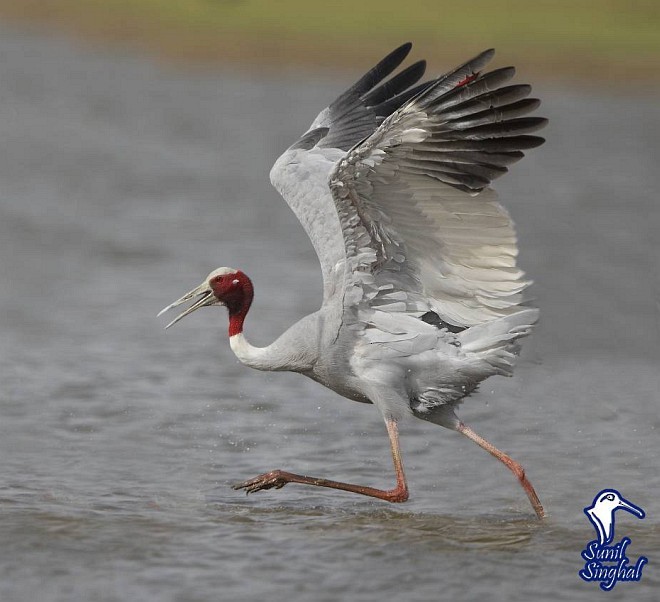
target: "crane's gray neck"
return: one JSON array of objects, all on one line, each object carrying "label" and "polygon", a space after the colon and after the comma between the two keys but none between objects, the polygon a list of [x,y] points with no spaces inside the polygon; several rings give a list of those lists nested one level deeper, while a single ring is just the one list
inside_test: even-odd
[{"label": "crane's gray neck", "polygon": [[230,345],[237,358],[244,364],[256,369],[268,371],[293,371],[303,373],[311,372],[318,359],[318,347],[319,318],[318,312],[307,316],[295,324],[268,346],[262,348],[252,346],[241,332],[230,337]]},{"label": "crane's gray neck", "polygon": [[242,332],[239,332],[229,336],[230,345],[232,350],[238,359],[244,364],[250,367],[261,370],[270,370],[277,369],[273,364],[269,351],[269,347],[260,348],[252,346],[247,340]]},{"label": "crane's gray neck", "polygon": [[248,342],[243,333],[244,321],[252,303],[254,292],[250,279],[245,276],[240,279],[240,286],[233,291],[231,295],[227,295],[224,300],[229,314],[229,326],[228,331],[231,348],[241,362],[253,368],[264,370],[272,370],[268,356],[268,348],[258,348],[253,346]]},{"label": "crane's gray neck", "polygon": [[229,317],[228,333],[231,347],[238,359],[247,366],[262,370],[273,370],[271,355],[269,351],[269,347],[259,348],[252,346],[246,339],[243,333],[244,322],[253,300],[254,292],[252,282],[246,275],[239,271],[236,275],[240,285],[235,287],[228,293],[224,295],[223,300],[228,309]]}]

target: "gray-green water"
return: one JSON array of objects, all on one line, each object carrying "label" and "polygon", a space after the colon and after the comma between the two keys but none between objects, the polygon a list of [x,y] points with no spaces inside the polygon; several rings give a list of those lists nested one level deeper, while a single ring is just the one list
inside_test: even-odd
[{"label": "gray-green water", "polygon": [[[526,344],[514,379],[490,379],[462,407],[461,418],[524,464],[550,516],[536,522],[525,495],[505,468],[464,438],[418,420],[402,426],[402,446],[413,498],[396,506],[339,492],[292,486],[247,497],[230,489],[231,483],[276,467],[385,487],[394,482],[384,424],[373,407],[348,402],[297,375],[259,373],[240,366],[227,346],[223,311],[204,310],[166,333],[154,314],[222,264],[243,268],[255,280],[256,301],[245,328],[254,343],[265,344],[320,303],[320,277],[313,250],[295,219],[267,181],[270,164],[349,80],[302,74],[183,73],[127,56],[94,52],[57,39],[5,29],[0,37],[0,317],[0,601],[403,600],[654,600],[658,593],[660,553],[659,394],[660,374],[660,208],[656,179],[660,144],[659,101],[624,92],[558,90],[535,86],[550,122],[545,146],[533,152],[497,185],[520,230],[521,262],[533,278],[543,321]],[[580,551],[594,534],[582,510],[604,487],[614,487],[648,512],[644,520],[619,512],[616,537],[630,536],[629,556],[650,558],[641,583],[621,583],[608,595],[579,579]]]}]

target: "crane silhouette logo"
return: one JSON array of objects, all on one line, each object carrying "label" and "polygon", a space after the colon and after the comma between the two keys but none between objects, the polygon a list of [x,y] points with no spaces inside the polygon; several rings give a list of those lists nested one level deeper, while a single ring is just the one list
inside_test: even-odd
[{"label": "crane silhouette logo", "polygon": [[584,508],[584,512],[596,531],[597,539],[589,542],[581,554],[586,563],[578,574],[585,581],[595,581],[600,582],[600,587],[605,591],[609,591],[620,581],[637,581],[641,579],[643,566],[649,561],[646,557],[640,556],[632,566],[625,552],[631,542],[630,538],[624,537],[619,542],[614,543],[615,514],[617,510],[624,510],[642,519],[646,516],[643,509],[628,501],[616,489],[605,489],[596,495],[591,506]]}]

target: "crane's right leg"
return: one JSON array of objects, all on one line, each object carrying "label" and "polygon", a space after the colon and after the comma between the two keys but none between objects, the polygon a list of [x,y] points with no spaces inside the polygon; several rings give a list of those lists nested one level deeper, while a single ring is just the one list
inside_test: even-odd
[{"label": "crane's right leg", "polygon": [[236,490],[244,489],[247,494],[262,490],[284,487],[287,483],[296,483],[338,489],[377,498],[391,502],[404,502],[410,497],[404,473],[399,442],[397,423],[393,418],[386,418],[385,421],[390,441],[391,449],[397,480],[397,486],[391,490],[384,490],[325,479],[307,476],[276,470],[263,474],[244,482],[231,486]]},{"label": "crane's right leg", "polygon": [[545,512],[536,492],[531,483],[527,478],[522,465],[503,452],[479,435],[464,423],[459,422],[456,428],[457,431],[478,445],[503,463],[516,477],[526,493],[531,504],[539,519],[545,518]]}]

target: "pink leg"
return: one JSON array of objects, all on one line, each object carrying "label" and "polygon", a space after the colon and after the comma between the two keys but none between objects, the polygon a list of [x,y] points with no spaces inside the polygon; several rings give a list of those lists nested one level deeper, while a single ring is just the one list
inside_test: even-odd
[{"label": "pink leg", "polygon": [[258,476],[250,480],[233,485],[233,489],[238,490],[243,489],[248,493],[274,488],[281,488],[288,483],[297,483],[343,490],[373,497],[392,502],[404,502],[410,497],[404,473],[399,443],[397,424],[393,419],[386,419],[386,424],[390,441],[397,481],[396,487],[391,490],[383,490],[320,478],[299,475],[279,470],[275,470]]},{"label": "pink leg", "polygon": [[512,471],[525,491],[539,519],[545,518],[545,512],[539,499],[532,485],[527,478],[523,467],[517,462],[477,434],[469,427],[460,422],[456,430],[471,440],[502,462],[508,468]]}]

